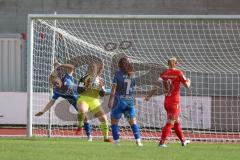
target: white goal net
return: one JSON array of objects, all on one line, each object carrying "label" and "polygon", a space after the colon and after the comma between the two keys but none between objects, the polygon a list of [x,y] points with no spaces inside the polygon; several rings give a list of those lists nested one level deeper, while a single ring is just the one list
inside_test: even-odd
[{"label": "white goal net", "polygon": [[[166,121],[166,115],[163,105],[164,96],[160,90],[149,102],[145,102],[142,97],[151,89],[154,82],[166,66],[168,57],[176,56],[180,67],[192,82],[190,90],[181,87],[181,111],[180,116],[185,137],[192,140],[213,142],[217,141],[240,142],[240,136],[240,22],[240,16],[134,16],[68,15],[29,15],[29,51],[30,57],[29,76],[29,135],[46,136],[74,136],[77,125],[77,112],[63,99],[59,98],[52,109],[39,118],[33,115],[42,110],[51,98],[51,87],[48,80],[53,67],[53,62],[56,60],[62,63],[72,63],[77,69],[77,80],[85,74],[87,65],[93,60],[100,61],[105,65],[102,77],[105,82],[105,87],[110,88],[113,74],[117,69],[117,61],[123,56],[127,56],[133,64],[136,72],[137,91],[143,94],[137,98],[137,121],[141,129],[142,137],[146,139],[159,139],[162,128]],[[129,125],[124,117],[120,120],[121,132],[121,138],[133,138]],[[89,113],[90,122],[93,127],[93,135],[97,137],[101,136],[98,120]],[[102,99],[102,107],[109,118],[109,109],[107,108],[108,96]],[[172,130],[170,139],[175,140],[175,135]]]}]

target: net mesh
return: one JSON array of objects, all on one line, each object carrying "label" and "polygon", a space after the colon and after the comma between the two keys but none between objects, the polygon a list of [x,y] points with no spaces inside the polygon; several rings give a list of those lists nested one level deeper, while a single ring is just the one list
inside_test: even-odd
[{"label": "net mesh", "polygon": [[[50,72],[51,74],[54,59],[62,63],[72,63],[77,69],[77,80],[85,74],[87,65],[93,60],[103,62],[105,66],[102,78],[104,79],[106,88],[110,88],[114,72],[117,70],[117,63],[120,57],[127,56],[133,64],[136,71],[137,90],[143,96],[138,96],[136,105],[137,113],[137,121],[141,129],[143,138],[158,139],[162,128],[166,121],[166,115],[163,105],[164,97],[161,90],[148,102],[145,102],[142,97],[153,87],[152,84],[158,79],[159,75],[166,67],[167,59],[172,56],[177,57],[180,69],[184,71],[185,75],[191,79],[191,90],[186,90],[183,86],[181,89],[181,111],[180,115],[185,137],[189,139],[201,141],[231,141],[235,142],[240,140],[239,132],[240,130],[240,75],[239,77],[240,69],[240,23],[239,19],[187,19],[145,18],[83,18],[79,17],[65,18],[45,18],[34,18],[33,29],[33,111],[35,113],[43,109],[51,97],[51,88],[48,79]],[[50,117],[47,113],[40,117],[33,117],[33,134],[43,136],[48,134],[49,122],[51,125],[51,136],[75,136],[75,131],[77,124],[77,112],[65,100],[60,98],[51,110]],[[129,125],[123,117],[119,124],[121,127],[121,138],[133,138]],[[94,128],[94,136],[101,136],[99,124],[99,121],[89,113],[90,121]],[[109,110],[107,107],[108,95],[101,99],[102,103],[102,107],[109,118]],[[170,139],[176,140],[175,134],[171,134]]]}]

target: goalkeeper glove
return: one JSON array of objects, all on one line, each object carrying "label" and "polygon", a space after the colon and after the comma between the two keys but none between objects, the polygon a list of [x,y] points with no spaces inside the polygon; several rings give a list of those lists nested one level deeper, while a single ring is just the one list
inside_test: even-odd
[{"label": "goalkeeper glove", "polygon": [[103,97],[105,96],[105,91],[104,90],[100,90],[99,93],[100,96]]}]

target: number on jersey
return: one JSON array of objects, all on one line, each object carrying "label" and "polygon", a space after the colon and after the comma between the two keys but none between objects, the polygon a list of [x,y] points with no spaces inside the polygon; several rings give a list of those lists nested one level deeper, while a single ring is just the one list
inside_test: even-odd
[{"label": "number on jersey", "polygon": [[130,94],[131,86],[131,81],[132,83],[131,79],[124,79],[124,83],[126,83],[126,88],[125,92],[126,90],[126,95]]},{"label": "number on jersey", "polygon": [[168,79],[166,85],[165,90],[166,88],[167,93],[166,91],[166,96],[171,96],[171,92],[173,87],[172,80],[170,79]]}]

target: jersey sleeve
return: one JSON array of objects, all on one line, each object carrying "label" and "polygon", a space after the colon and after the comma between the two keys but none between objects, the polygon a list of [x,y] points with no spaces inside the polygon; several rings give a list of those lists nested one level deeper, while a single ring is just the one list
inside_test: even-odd
[{"label": "jersey sleeve", "polygon": [[184,84],[186,83],[187,79],[182,71],[180,71],[179,74],[180,82]]},{"label": "jersey sleeve", "polygon": [[54,93],[52,97],[53,100],[57,100],[60,96],[59,94],[55,93]]},{"label": "jersey sleeve", "polygon": [[72,81],[70,79],[66,79],[64,83],[64,85],[68,86],[72,85]]},{"label": "jersey sleeve", "polygon": [[68,86],[73,85],[73,78],[71,74],[66,74],[65,78],[64,79],[64,85]]},{"label": "jersey sleeve", "polygon": [[156,80],[159,81],[163,81],[164,79],[164,77],[165,71],[161,73],[160,74],[160,75],[158,79]]}]

